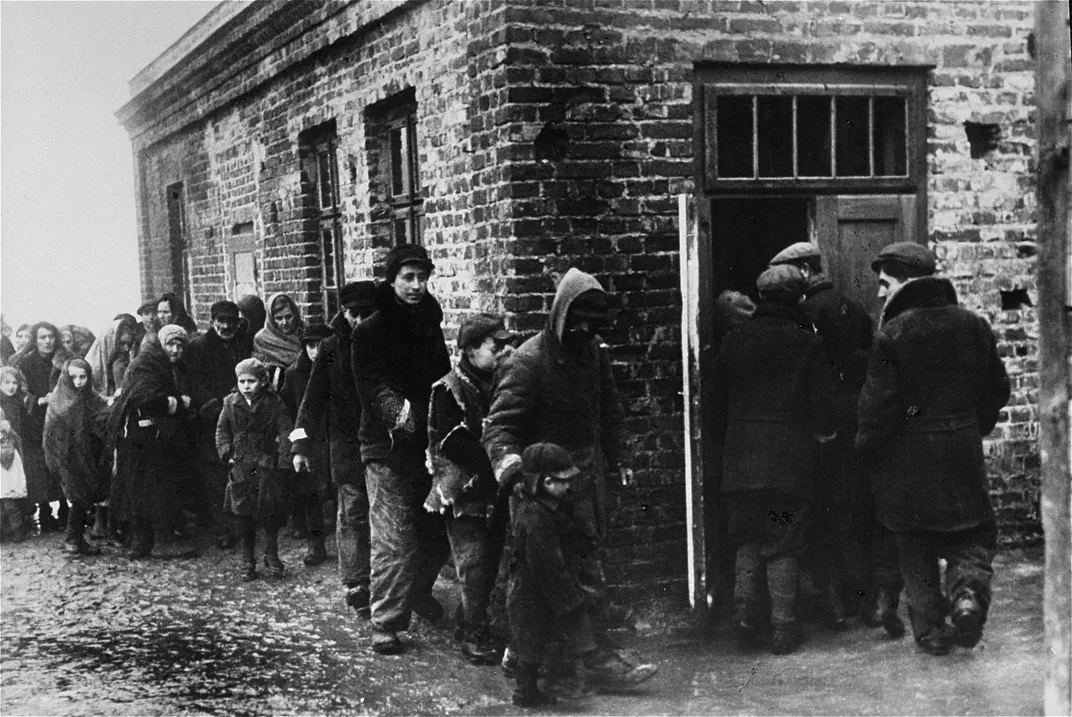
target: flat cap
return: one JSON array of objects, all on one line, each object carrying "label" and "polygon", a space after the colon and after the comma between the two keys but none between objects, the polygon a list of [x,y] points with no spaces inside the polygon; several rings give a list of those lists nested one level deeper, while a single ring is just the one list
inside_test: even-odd
[{"label": "flat cap", "polygon": [[238,306],[233,301],[223,300],[212,303],[210,310],[210,315],[211,319],[215,319],[221,316],[227,316],[239,318],[240,314]]},{"label": "flat cap", "polygon": [[540,442],[529,446],[522,452],[522,470],[526,473],[540,475],[556,473],[569,472],[574,475],[580,472],[575,465],[568,451],[557,444],[548,442]]},{"label": "flat cap", "polygon": [[315,342],[318,342],[331,336],[332,332],[331,328],[322,323],[307,324],[301,335],[301,340],[303,344]]},{"label": "flat cap", "polygon": [[779,264],[768,268],[759,275],[756,282],[757,288],[761,296],[765,298],[781,297],[788,298],[798,298],[805,293],[808,283],[803,274],[797,267],[786,264]]},{"label": "flat cap", "polygon": [[424,247],[414,244],[401,244],[392,248],[385,259],[385,271],[387,283],[393,283],[402,267],[407,264],[416,264],[430,273],[434,270],[434,265]]},{"label": "flat cap", "polygon": [[936,269],[936,258],[932,251],[925,246],[914,242],[897,242],[884,247],[872,262],[871,267],[873,271],[878,272],[884,262],[896,262],[916,270],[925,275],[932,275]]},{"label": "flat cap", "polygon": [[769,262],[771,266],[791,263],[802,260],[821,257],[818,247],[808,242],[797,242],[783,249],[774,256]]},{"label": "flat cap", "polygon": [[370,280],[365,280],[347,283],[341,289],[339,294],[340,304],[345,307],[358,308],[370,308],[376,306],[377,296],[377,288],[375,282]]},{"label": "flat cap", "polygon": [[249,375],[254,377],[261,381],[267,381],[268,377],[268,372],[266,368],[258,359],[252,358],[248,358],[236,363],[235,370],[236,377],[240,378],[244,375]]},{"label": "flat cap", "polygon": [[506,330],[503,318],[489,313],[479,313],[466,316],[460,325],[457,338],[457,344],[459,349],[480,345],[486,337],[491,336],[497,340],[508,340],[514,337],[513,333]]}]

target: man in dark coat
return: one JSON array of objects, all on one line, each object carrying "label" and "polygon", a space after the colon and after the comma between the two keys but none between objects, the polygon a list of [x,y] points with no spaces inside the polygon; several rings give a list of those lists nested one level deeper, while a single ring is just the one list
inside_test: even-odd
[{"label": "man in dark coat", "polygon": [[[880,523],[895,533],[906,588],[912,627],[918,645],[932,654],[947,654],[954,645],[972,648],[981,637],[991,597],[992,560],[996,546],[996,529],[988,488],[981,439],[991,431],[1010,394],[1010,384],[988,322],[959,305],[951,282],[934,276],[935,258],[925,246],[906,242],[886,246],[871,265],[879,277],[879,297],[886,300],[860,400],[856,449],[869,461]],[[944,597],[940,586],[938,558],[947,560]]]},{"label": "man in dark coat", "polygon": [[436,299],[426,290],[433,265],[422,246],[407,244],[394,247],[386,258],[386,280],[378,297],[378,311],[354,329],[352,341],[352,366],[361,403],[361,454],[365,464],[370,504],[372,649],[379,654],[399,653],[405,649],[396,632],[407,630],[412,611],[433,622],[442,617],[443,607],[431,596],[435,579],[450,553],[441,517],[422,508],[432,482],[424,464],[427,441],[427,414],[432,384],[450,370],[451,364],[441,327],[442,311]]},{"label": "man in dark coat", "polygon": [[771,604],[772,652],[783,655],[796,649],[800,633],[795,619],[799,556],[804,549],[817,476],[813,441],[828,441],[835,432],[832,416],[835,376],[822,344],[799,305],[808,281],[796,267],[781,265],[766,269],[756,280],[761,300],[752,319],[723,338],[713,369],[714,434],[721,493],[728,517],[728,538],[736,547],[735,622],[739,640],[749,643],[756,637],[759,625],[760,579],[765,573]]},{"label": "man in dark coat", "polygon": [[332,319],[329,325],[333,333],[321,342],[297,416],[294,433],[291,437],[294,466],[297,472],[308,471],[317,442],[326,442],[330,474],[337,491],[336,543],[339,577],[345,589],[345,600],[348,606],[366,619],[370,616],[370,548],[369,503],[364,464],[361,457],[359,433],[361,408],[352,368],[352,334],[355,327],[373,313],[376,302],[376,286],[371,280],[347,283],[340,291],[341,312]]},{"label": "man in dark coat", "polygon": [[854,456],[858,397],[864,382],[873,334],[873,323],[866,309],[837,289],[824,273],[819,248],[808,242],[797,242],[785,248],[771,259],[770,266],[786,264],[799,268],[808,283],[801,306],[821,339],[837,374],[836,437],[825,443],[815,442],[819,474],[812,509],[812,534],[805,559],[823,590],[832,626],[839,628],[847,626],[846,599],[861,598],[852,605],[873,628],[883,624],[892,636],[902,636],[905,628],[895,612],[903,588],[893,538],[876,523],[871,492]]},{"label": "man in dark coat", "polygon": [[[570,501],[588,533],[587,548],[576,552],[577,569],[585,585],[598,642],[603,641],[606,624],[606,586],[600,551],[606,532],[606,468],[616,470],[623,485],[632,486],[631,443],[624,428],[624,410],[613,376],[608,349],[595,332],[609,317],[607,293],[595,278],[573,267],[560,280],[545,329],[519,346],[500,370],[483,440],[500,486],[507,488],[521,476],[521,454],[527,446],[541,442],[555,443],[568,450],[581,473],[571,484]],[[587,662],[594,684],[621,686],[651,677],[657,669],[652,665],[637,665],[620,653],[602,649]],[[504,668],[510,664],[510,652],[504,659]]]},{"label": "man in dark coat", "polygon": [[224,495],[228,478],[228,466],[220,460],[215,444],[215,433],[223,401],[237,384],[234,368],[241,361],[252,356],[252,340],[239,331],[239,309],[232,301],[217,301],[210,307],[212,327],[207,331],[191,340],[186,356],[187,375],[195,405],[199,406],[199,431],[197,464],[198,484],[193,487],[197,494],[191,498],[203,524],[215,524],[217,535],[217,547],[228,550],[238,543],[232,524],[223,515]]}]

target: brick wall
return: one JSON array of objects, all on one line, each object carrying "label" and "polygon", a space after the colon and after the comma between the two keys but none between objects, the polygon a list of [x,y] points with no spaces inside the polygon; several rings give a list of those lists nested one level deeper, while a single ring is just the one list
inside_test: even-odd
[{"label": "brick wall", "polygon": [[[147,294],[170,288],[164,187],[181,180],[188,190],[188,233],[195,258],[198,319],[224,290],[223,241],[235,225],[252,222],[258,242],[264,291],[290,290],[308,311],[314,305],[318,252],[310,233],[310,197],[299,154],[299,133],[334,119],[336,125],[346,280],[372,276],[390,243],[373,210],[381,184],[367,107],[413,88],[428,247],[438,267],[431,284],[446,309],[448,337],[467,310],[503,311],[511,328],[529,333],[542,328],[557,278],[571,265],[593,273],[613,293],[620,314],[607,336],[637,442],[638,490],[612,497],[609,577],[626,591],[668,589],[685,579],[684,492],[676,195],[693,191],[693,68],[703,62],[881,65],[931,64],[928,130],[928,230],[944,271],[953,277],[964,303],[992,320],[1014,383],[1014,398],[987,445],[995,497],[1006,536],[1024,538],[1037,531],[1037,330],[1033,308],[1019,304],[1024,295],[1034,304],[1033,78],[1026,51],[1030,3],[606,1],[562,2],[412,0],[392,3],[258,3],[223,33],[215,53],[199,50],[120,111],[141,158],[143,279]],[[972,159],[965,121],[999,126],[997,146]]]}]

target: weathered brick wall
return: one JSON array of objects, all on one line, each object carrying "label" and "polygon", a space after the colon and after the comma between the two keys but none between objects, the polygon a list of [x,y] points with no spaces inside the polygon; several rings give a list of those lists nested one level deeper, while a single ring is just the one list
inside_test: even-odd
[{"label": "weathered brick wall", "polygon": [[[1014,383],[1014,398],[988,445],[994,493],[1006,535],[1024,537],[1037,529],[1036,323],[1032,308],[1015,306],[1019,288],[1034,302],[1033,80],[1026,50],[1030,3],[609,1],[565,2],[412,0],[385,4],[328,2],[303,5],[267,3],[250,11],[263,27],[247,40],[232,31],[218,57],[198,54],[171,94],[151,89],[152,102],[131,109],[129,123],[142,159],[145,284],[155,293],[167,287],[165,187],[176,180],[186,183],[188,225],[198,273],[196,292],[200,310],[223,293],[222,241],[235,225],[252,222],[258,242],[265,293],[287,289],[309,309],[318,253],[310,238],[311,199],[299,156],[299,133],[335,120],[347,280],[373,276],[389,242],[372,214],[383,180],[370,162],[369,107],[410,87],[415,93],[427,244],[438,268],[431,285],[446,310],[449,337],[466,310],[505,311],[511,328],[528,333],[542,328],[558,277],[571,265],[592,272],[614,296],[620,312],[607,335],[635,436],[639,488],[611,498],[610,579],[627,591],[669,588],[685,579],[684,484],[676,195],[693,192],[693,63],[710,62],[935,66],[930,76],[928,231],[965,304],[992,319]],[[972,159],[963,122],[996,123],[1002,134],[995,148]],[[244,48],[258,61],[239,63]]]}]

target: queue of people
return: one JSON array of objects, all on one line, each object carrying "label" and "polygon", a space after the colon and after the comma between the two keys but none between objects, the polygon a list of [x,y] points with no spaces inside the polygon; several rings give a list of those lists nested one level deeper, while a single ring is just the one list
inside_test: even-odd
[{"label": "queue of people", "polygon": [[[454,634],[461,653],[476,665],[498,664],[516,681],[515,704],[532,706],[645,683],[659,669],[618,649],[611,634],[624,610],[609,600],[602,555],[607,535],[608,474],[624,488],[634,485],[633,450],[607,347],[597,334],[611,316],[608,293],[593,276],[572,268],[559,281],[546,326],[519,346],[500,315],[468,315],[458,328],[455,363],[443,335],[441,306],[427,288],[434,266],[422,246],[400,245],[387,255],[383,282],[352,281],[340,290],[341,311],[326,324],[304,322],[298,304],[286,294],[215,302],[202,334],[173,293],[119,316],[80,355],[79,333],[42,322],[29,326],[0,374],[3,536],[21,540],[30,533],[35,510],[40,531],[65,529],[64,550],[74,557],[99,552],[91,540],[111,539],[128,545],[130,559],[179,556],[189,514],[225,550],[238,547],[237,579],[285,576],[277,539],[289,515],[308,546],[302,563],[311,568],[326,562],[325,532],[334,527],[344,601],[371,626],[370,648],[379,655],[404,653],[412,615],[437,623],[445,612],[431,588],[449,558],[461,584]],[[897,609],[903,586],[915,641],[933,655],[978,644],[987,615],[995,534],[980,445],[1009,396],[1009,382],[986,321],[958,306],[951,282],[935,277],[934,255],[922,245],[902,243],[884,248],[873,264],[886,305],[876,332],[866,311],[825,280],[817,247],[797,243],[777,254],[757,280],[758,304],[741,294],[724,297],[723,337],[712,368],[716,469],[705,489],[724,507],[726,538],[734,548],[734,628],[741,644],[758,643],[770,625],[770,651],[784,655],[799,647],[799,588],[806,573],[819,585],[832,625],[842,628],[851,613],[899,638],[906,631]],[[508,545],[505,576],[509,636],[494,635],[488,609]],[[939,587],[939,557],[947,561],[945,594]]]}]

